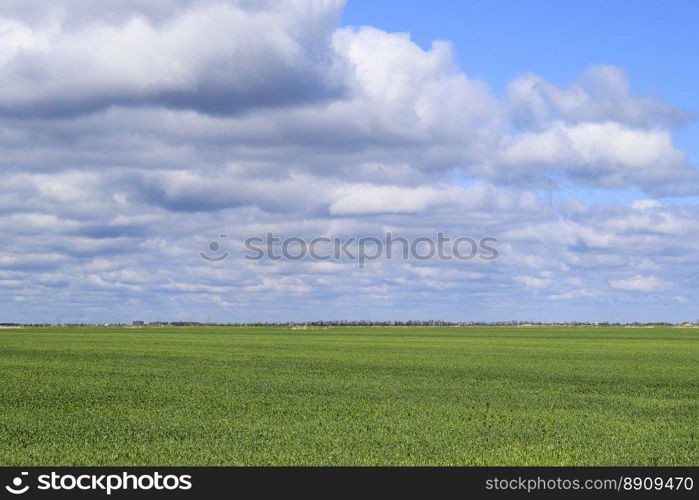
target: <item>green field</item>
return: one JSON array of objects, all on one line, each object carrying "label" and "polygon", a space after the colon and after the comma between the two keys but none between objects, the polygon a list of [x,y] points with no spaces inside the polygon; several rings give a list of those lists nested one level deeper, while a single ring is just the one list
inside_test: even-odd
[{"label": "green field", "polygon": [[500,327],[440,328],[338,328],[302,330],[283,328],[56,328],[0,329],[0,465],[191,465],[280,464],[641,465],[699,465],[699,328]]}]

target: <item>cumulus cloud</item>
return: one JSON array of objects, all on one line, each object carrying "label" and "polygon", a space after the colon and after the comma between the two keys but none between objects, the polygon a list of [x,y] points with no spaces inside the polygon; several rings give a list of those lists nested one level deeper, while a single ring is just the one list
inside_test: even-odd
[{"label": "cumulus cloud", "polygon": [[[129,17],[114,19],[95,7],[85,9],[87,2],[71,2],[62,9],[49,9],[54,15],[35,22],[0,16],[0,43],[5,49],[0,57],[0,82],[5,90],[0,99],[0,111],[8,114],[49,116],[90,112],[114,105],[157,105],[193,109],[216,114],[235,113],[259,106],[276,106],[302,103],[336,94],[340,91],[339,82],[331,82],[329,67],[333,65],[328,40],[339,15],[342,2],[330,0],[280,2],[263,9],[249,2],[214,1],[157,3],[143,13],[140,2],[129,3],[120,11]],[[85,14],[86,22],[76,25],[69,22],[75,9]],[[166,15],[158,23],[148,16],[149,11]],[[12,2],[4,11],[27,10]]]},{"label": "cumulus cloud", "polygon": [[516,276],[512,279],[524,285],[525,287],[534,289],[547,288],[552,284],[551,279],[547,278],[538,277],[532,276]]},{"label": "cumulus cloud", "polygon": [[[390,33],[374,27],[340,27],[341,0],[250,1],[246,0],[127,0],[120,2],[73,0],[50,4],[36,0],[4,0],[0,5],[0,146],[0,234],[0,303],[20,305],[0,309],[8,320],[56,319],[56,310],[67,310],[74,320],[112,320],[115,314],[156,319],[161,311],[172,311],[170,319],[199,319],[203,311],[220,319],[311,319],[328,310],[333,317],[425,317],[502,319],[502,303],[512,304],[512,316],[555,314],[548,301],[567,301],[571,315],[602,311],[612,320],[622,294],[625,314],[632,316],[647,297],[665,296],[676,305],[695,292],[691,271],[697,269],[697,205],[674,196],[699,194],[698,172],[673,139],[674,130],[694,117],[655,96],[634,94],[621,68],[593,65],[568,85],[558,86],[532,73],[518,77],[501,97],[455,62],[453,46],[442,40],[423,49],[405,33]],[[494,262],[372,262],[368,273],[349,262],[248,262],[242,259],[244,237],[274,233],[307,237],[342,235],[379,236],[388,231],[414,238],[443,231],[453,236],[498,237],[501,258]],[[232,259],[213,267],[199,258],[198,253],[221,234]],[[574,192],[579,187],[599,191],[604,202],[590,202]]]},{"label": "cumulus cloud", "polygon": [[556,123],[541,132],[528,132],[504,138],[499,159],[500,170],[495,173],[506,177],[527,176],[537,172],[542,173],[552,171],[565,174],[585,184],[607,187],[621,187],[631,185],[644,186],[650,193],[655,191],[654,185],[661,186],[668,178],[676,182],[682,179],[692,183],[697,181],[697,173],[686,164],[686,154],[674,147],[669,130],[655,130],[632,129],[615,122],[599,123],[585,123],[572,126]]},{"label": "cumulus cloud", "polygon": [[516,193],[485,184],[480,184],[467,188],[454,186],[414,187],[403,187],[392,185],[379,185],[353,184],[339,188],[335,195],[338,199],[329,206],[330,214],[337,215],[406,214],[418,214],[430,209],[448,209],[462,211],[490,213],[512,211],[541,211],[543,207],[540,199],[531,192]]},{"label": "cumulus cloud", "polygon": [[631,208],[638,210],[648,210],[661,207],[661,203],[657,200],[649,199],[643,199],[635,201],[631,204]]},{"label": "cumulus cloud", "polygon": [[508,98],[514,123],[524,127],[537,127],[556,120],[563,120],[570,125],[582,123],[611,122],[633,127],[647,127],[654,128],[660,125],[678,126],[686,123],[693,118],[692,113],[674,108],[657,97],[649,96],[633,96],[630,92],[630,85],[623,71],[618,67],[606,65],[593,65],[582,74],[577,81],[564,88],[556,86],[533,74],[523,76],[510,83],[508,90]]},{"label": "cumulus cloud", "polygon": [[671,284],[652,276],[637,275],[630,278],[610,281],[610,284],[613,288],[625,290],[642,291],[648,292],[649,291],[655,291],[665,289],[672,285]]}]

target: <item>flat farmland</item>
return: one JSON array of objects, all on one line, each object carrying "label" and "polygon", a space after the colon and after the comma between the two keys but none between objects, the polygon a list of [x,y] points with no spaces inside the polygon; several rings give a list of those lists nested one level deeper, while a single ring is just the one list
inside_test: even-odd
[{"label": "flat farmland", "polygon": [[591,327],[340,327],[300,330],[266,327],[119,328],[67,327],[0,329],[0,465],[599,465],[696,465],[699,461],[699,329],[670,327],[641,328]]}]

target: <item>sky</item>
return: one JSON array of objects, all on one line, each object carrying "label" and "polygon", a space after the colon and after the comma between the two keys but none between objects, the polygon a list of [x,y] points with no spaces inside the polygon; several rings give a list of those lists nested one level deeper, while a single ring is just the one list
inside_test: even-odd
[{"label": "sky", "polygon": [[[699,3],[693,2],[580,2],[324,0],[263,1],[237,0],[65,0],[48,5],[37,0],[2,0],[0,10],[0,322],[263,321],[439,319],[453,321],[695,321],[699,262],[699,128],[697,121]],[[437,236],[497,239],[497,259],[378,258],[361,265],[351,259],[250,259],[244,240],[270,234],[282,238],[384,238],[387,232],[413,241]]]}]

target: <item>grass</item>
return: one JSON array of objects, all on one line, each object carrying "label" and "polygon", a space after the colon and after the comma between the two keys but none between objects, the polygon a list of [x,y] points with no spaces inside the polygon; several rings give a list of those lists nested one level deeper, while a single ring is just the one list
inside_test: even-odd
[{"label": "grass", "polygon": [[699,330],[676,328],[605,328],[543,327],[521,328],[330,328],[322,330],[293,330],[281,328],[64,328],[0,329],[0,465],[168,465],[345,464],[572,465],[695,465],[699,463]]}]

